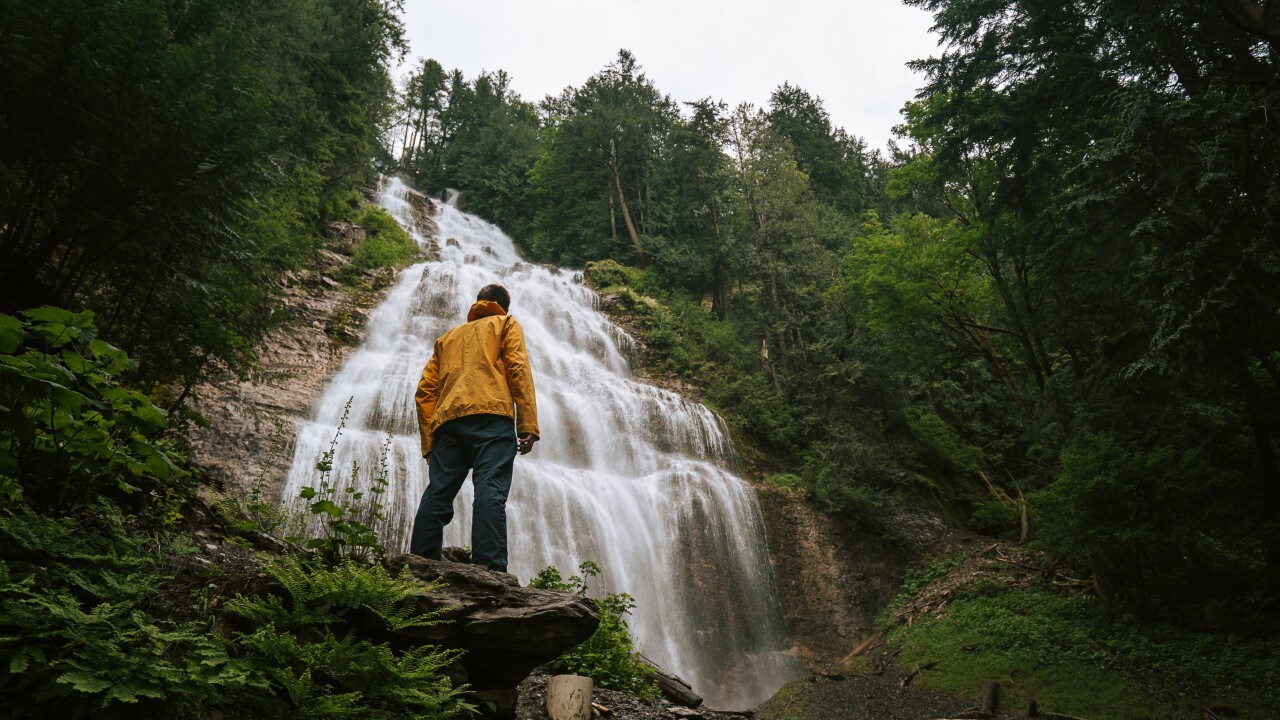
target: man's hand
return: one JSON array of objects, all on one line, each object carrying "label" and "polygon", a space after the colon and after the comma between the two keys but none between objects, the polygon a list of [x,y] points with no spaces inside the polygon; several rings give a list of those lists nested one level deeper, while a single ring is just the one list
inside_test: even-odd
[{"label": "man's hand", "polygon": [[538,438],[531,434],[527,433],[520,436],[519,435],[517,448],[519,454],[522,455],[529,453],[533,448],[534,443],[537,442]]}]

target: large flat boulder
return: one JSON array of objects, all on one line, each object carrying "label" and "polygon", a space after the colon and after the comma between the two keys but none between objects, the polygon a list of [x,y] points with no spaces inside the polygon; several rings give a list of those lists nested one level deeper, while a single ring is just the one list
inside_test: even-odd
[{"label": "large flat boulder", "polygon": [[423,611],[443,611],[442,617],[449,621],[430,627],[406,629],[400,633],[404,637],[466,651],[460,662],[466,673],[466,680],[475,691],[512,689],[534,669],[589,638],[597,629],[600,619],[593,600],[569,593],[521,587],[513,575],[490,571],[478,565],[430,560],[406,554],[391,558],[389,563],[395,572],[407,566],[416,577],[427,582],[444,581],[440,588],[419,594],[419,608]]}]

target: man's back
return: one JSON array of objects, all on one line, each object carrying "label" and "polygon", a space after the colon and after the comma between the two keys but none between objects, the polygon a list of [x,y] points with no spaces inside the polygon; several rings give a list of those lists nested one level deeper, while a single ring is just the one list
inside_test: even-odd
[{"label": "man's back", "polygon": [[512,407],[518,407],[518,434],[539,436],[534,388],[521,325],[495,302],[482,300],[475,303],[468,315],[468,322],[451,329],[437,340],[432,358],[424,369],[416,397],[423,454],[429,454],[435,430],[448,421],[469,415],[486,414],[517,417]]}]

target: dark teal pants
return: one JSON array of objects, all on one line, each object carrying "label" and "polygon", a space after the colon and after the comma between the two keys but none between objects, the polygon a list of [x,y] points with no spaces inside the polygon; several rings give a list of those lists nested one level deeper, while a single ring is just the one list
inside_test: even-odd
[{"label": "dark teal pants", "polygon": [[442,559],[443,529],[453,518],[454,500],[468,474],[472,472],[474,495],[472,518],[472,563],[506,573],[507,562],[506,502],[509,494],[517,445],[512,418],[495,415],[469,415],[447,422],[435,430],[433,448],[429,458],[429,484],[421,499],[415,518],[410,549],[411,553],[432,559]]}]

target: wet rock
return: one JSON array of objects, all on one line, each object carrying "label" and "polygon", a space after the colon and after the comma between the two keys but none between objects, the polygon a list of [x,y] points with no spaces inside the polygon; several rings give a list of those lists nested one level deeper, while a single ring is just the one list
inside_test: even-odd
[{"label": "wet rock", "polygon": [[535,668],[551,660],[590,637],[599,625],[599,615],[592,600],[571,593],[520,587],[515,576],[491,571],[477,565],[430,560],[412,555],[401,555],[389,560],[394,572],[406,566],[418,578],[427,581],[442,580],[444,585],[435,590],[421,594],[417,601],[422,611],[441,611],[448,622],[430,627],[405,629],[401,636],[466,651],[460,662],[466,673],[466,680],[475,691],[511,690]]},{"label": "wet rock", "polygon": [[[206,420],[190,430],[191,460],[205,469],[211,481],[232,496],[244,497],[256,486],[266,501],[279,500],[292,459],[297,423],[305,420],[330,377],[362,339],[369,310],[380,301],[397,276],[391,269],[372,271],[361,289],[349,288],[333,282],[352,262],[348,249],[363,238],[365,231],[351,223],[335,222],[322,227],[326,246],[316,253],[307,267],[289,271],[280,276],[281,308],[288,321],[255,348],[261,366],[249,377],[239,377],[212,367],[207,380],[194,388],[188,406]],[[424,196],[415,202],[415,213],[430,213],[435,206]],[[434,223],[419,224],[428,239],[433,237]]]},{"label": "wet rock", "polygon": [[322,233],[326,239],[328,245],[335,251],[347,255],[352,255],[357,245],[367,237],[367,231],[354,223],[344,220],[325,222],[322,226]]},{"label": "wet rock", "polygon": [[[919,556],[921,547],[942,541],[947,532],[943,522],[921,510],[897,509],[877,528],[858,528],[840,524],[835,518],[809,506],[799,492],[764,485],[756,490],[766,525],[770,550],[796,655],[816,670],[836,664],[873,631],[876,616],[897,594],[906,565]],[[890,536],[883,527],[893,527],[898,536]]]}]

